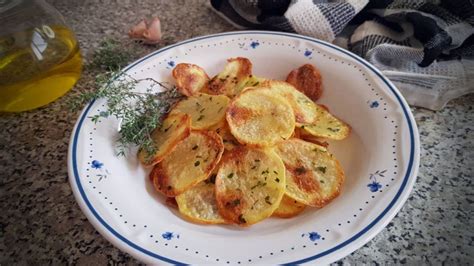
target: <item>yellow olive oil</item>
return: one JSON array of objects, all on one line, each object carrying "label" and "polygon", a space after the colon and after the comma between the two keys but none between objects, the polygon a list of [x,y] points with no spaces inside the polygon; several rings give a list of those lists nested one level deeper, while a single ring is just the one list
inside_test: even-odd
[{"label": "yellow olive oil", "polygon": [[67,28],[63,26],[51,27],[44,25],[41,27],[0,37],[0,112],[18,112],[33,109],[48,104],[61,96],[71,89],[79,78],[82,70],[82,60],[74,34]]}]

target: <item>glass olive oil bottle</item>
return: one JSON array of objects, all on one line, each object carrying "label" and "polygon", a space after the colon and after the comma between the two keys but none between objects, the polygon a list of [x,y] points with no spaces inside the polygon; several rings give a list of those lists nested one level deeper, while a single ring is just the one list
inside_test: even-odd
[{"label": "glass olive oil bottle", "polygon": [[9,0],[0,2],[0,112],[18,112],[33,109],[48,104],[61,96],[71,89],[80,77],[82,66],[82,59],[79,51],[78,44],[72,31],[67,28],[59,12],[42,0]]}]

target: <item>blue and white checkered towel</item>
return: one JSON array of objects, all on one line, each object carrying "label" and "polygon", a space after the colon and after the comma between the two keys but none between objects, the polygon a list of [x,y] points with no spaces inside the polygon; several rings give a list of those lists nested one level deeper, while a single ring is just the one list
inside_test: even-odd
[{"label": "blue and white checkered towel", "polygon": [[474,3],[469,0],[440,0],[436,1],[424,0],[344,0],[337,1],[325,0],[211,0],[211,6],[219,14],[238,28],[259,29],[293,32],[332,42],[363,57],[381,70],[391,81],[395,83],[410,104],[436,110],[441,109],[449,100],[474,91]]}]

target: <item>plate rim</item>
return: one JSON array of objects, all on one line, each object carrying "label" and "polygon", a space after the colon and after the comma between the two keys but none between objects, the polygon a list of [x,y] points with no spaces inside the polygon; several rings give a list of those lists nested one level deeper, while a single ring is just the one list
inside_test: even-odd
[{"label": "plate rim", "polygon": [[[407,102],[396,87],[382,73],[366,60],[351,52],[328,42],[297,34],[283,32],[261,31],[253,30],[249,31],[235,31],[206,35],[184,40],[157,50],[133,62],[122,70],[128,71],[140,63],[163,52],[185,44],[201,40],[233,35],[273,35],[300,39],[328,47],[349,56],[369,69],[382,81],[394,95],[403,111],[404,116],[408,125],[410,144],[410,149],[407,169],[400,188],[385,209],[370,223],[361,230],[345,241],[336,246],[311,256],[290,262],[285,264],[297,264],[309,262],[326,256],[333,253],[334,257],[333,261],[344,257],[358,249],[382,231],[399,211],[408,198],[418,175],[420,155],[419,133],[415,120]],[[183,262],[176,261],[141,247],[114,230],[97,212],[89,200],[81,184],[77,167],[77,142],[82,125],[89,111],[96,101],[92,100],[81,112],[71,134],[68,150],[68,170],[69,182],[76,200],[82,211],[93,226],[99,233],[115,246],[141,260],[145,260],[143,254],[147,255],[165,262],[177,264],[183,264]],[[365,235],[365,239],[360,238]],[[351,242],[353,246],[348,246]]]}]

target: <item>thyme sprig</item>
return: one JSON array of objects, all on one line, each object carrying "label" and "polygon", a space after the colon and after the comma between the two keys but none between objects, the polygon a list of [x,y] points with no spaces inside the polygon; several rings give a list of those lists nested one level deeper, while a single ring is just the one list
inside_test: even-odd
[{"label": "thyme sprig", "polygon": [[123,66],[127,64],[135,55],[131,50],[123,48],[123,44],[117,40],[110,38],[104,38],[99,44],[98,48],[94,53],[91,62],[89,66],[93,68],[99,69],[107,71],[115,71],[119,69]]},{"label": "thyme sprig", "polygon": [[[182,97],[175,87],[162,82],[159,82],[152,78],[136,79],[124,72],[120,71],[114,71],[96,76],[96,84],[97,90],[83,93],[76,97],[71,104],[73,109],[77,109],[85,103],[101,98],[107,99],[107,110],[95,115],[89,117],[94,123],[98,123],[101,119],[112,116],[120,120],[119,136],[117,140],[117,155],[122,156],[126,155],[127,151],[131,146],[135,145],[144,150],[150,155],[154,153],[156,149],[152,137],[152,131],[156,128],[161,126],[162,119],[168,112],[170,107]],[[138,84],[147,81],[150,85],[146,89],[145,93],[141,93],[136,90]],[[158,87],[162,87],[163,91],[157,92]]]}]

